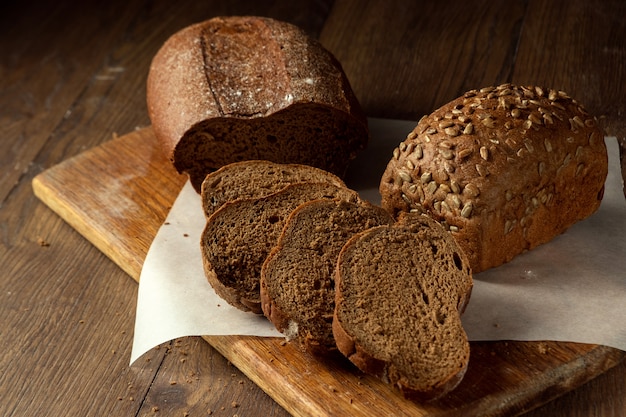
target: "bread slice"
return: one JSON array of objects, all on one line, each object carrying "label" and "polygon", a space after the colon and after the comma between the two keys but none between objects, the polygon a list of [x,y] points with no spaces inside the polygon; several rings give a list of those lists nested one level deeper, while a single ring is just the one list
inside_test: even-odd
[{"label": "bread slice", "polygon": [[417,214],[403,214],[395,225],[375,227],[356,235],[347,242],[339,256],[336,272],[336,303],[333,324],[333,332],[339,351],[364,372],[375,375],[398,388],[406,397],[421,400],[438,399],[458,385],[467,369],[470,353],[468,340],[461,323],[460,316],[469,299],[473,283],[468,261],[448,232],[431,218]]},{"label": "bread slice", "polygon": [[279,331],[285,333],[288,339],[293,339],[307,351],[316,354],[324,354],[337,349],[332,333],[332,318],[334,310],[334,271],[337,258],[341,249],[347,240],[356,233],[377,225],[394,223],[392,216],[380,207],[364,202],[352,202],[337,200],[314,200],[301,205],[293,211],[287,220],[277,244],[264,263],[261,272],[261,298],[263,312]]},{"label": "bread slice", "polygon": [[321,169],[306,165],[298,164],[280,164],[264,160],[248,160],[227,165],[207,175],[202,184],[201,194],[202,198],[202,207],[207,218],[223,204],[236,199],[262,197],[278,191],[292,183],[311,182],[316,182],[320,183],[327,182],[336,186],[345,187],[345,183],[337,176]]},{"label": "bread slice", "polygon": [[201,251],[206,277],[218,295],[234,306],[243,310],[261,314],[259,284],[261,267],[271,249],[276,245],[286,219],[297,206],[307,201],[322,198],[341,198],[350,201],[358,201],[358,195],[354,190],[325,183],[301,183],[290,185],[281,191],[261,198],[236,200],[226,203],[208,219],[201,237]]},{"label": "bread slice", "polygon": [[282,163],[300,163],[315,166],[342,176],[357,152],[365,147],[369,137],[367,120],[338,61],[316,40],[294,25],[266,17],[246,16],[227,16],[213,18],[184,28],[170,37],[153,58],[147,80],[147,108],[156,137],[178,171],[187,173],[194,188],[199,192],[206,174],[229,163],[250,159],[266,159]]}]

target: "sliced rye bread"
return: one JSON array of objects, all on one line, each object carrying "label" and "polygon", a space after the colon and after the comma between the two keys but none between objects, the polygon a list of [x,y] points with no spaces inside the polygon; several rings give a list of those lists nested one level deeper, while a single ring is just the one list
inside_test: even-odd
[{"label": "sliced rye bread", "polygon": [[201,196],[204,213],[207,218],[226,202],[243,198],[253,198],[262,197],[278,191],[293,183],[310,182],[316,182],[320,183],[327,182],[339,186],[345,187],[345,183],[337,176],[321,169],[306,165],[298,164],[281,164],[263,160],[249,160],[229,164],[207,175],[202,183]]},{"label": "sliced rye bread", "polygon": [[276,245],[286,219],[295,208],[306,201],[322,198],[341,198],[350,201],[358,201],[358,193],[345,187],[339,187],[326,183],[301,183],[290,185],[278,192],[264,197],[252,199],[240,199],[226,203],[208,219],[201,238],[201,252],[206,277],[218,295],[234,306],[246,311],[262,314],[259,291],[261,267],[271,249]]},{"label": "sliced rye bread", "polygon": [[394,226],[379,226],[357,234],[346,243],[338,258],[336,273],[336,303],[333,324],[333,332],[339,351],[364,372],[377,376],[400,390],[406,397],[419,400],[430,400],[439,398],[455,388],[464,376],[470,356],[469,343],[460,319],[470,296],[473,283],[468,260],[451,236],[444,228],[429,217],[405,213]]},{"label": "sliced rye bread", "polygon": [[283,332],[289,340],[294,340],[305,350],[314,354],[323,354],[337,350],[332,333],[332,318],[334,310],[334,270],[339,252],[348,239],[356,233],[378,225],[394,223],[390,214],[382,208],[363,201],[357,203],[338,200],[315,200],[300,205],[291,213],[286,222],[277,244],[264,263],[261,272],[261,297],[263,312],[279,331]]}]

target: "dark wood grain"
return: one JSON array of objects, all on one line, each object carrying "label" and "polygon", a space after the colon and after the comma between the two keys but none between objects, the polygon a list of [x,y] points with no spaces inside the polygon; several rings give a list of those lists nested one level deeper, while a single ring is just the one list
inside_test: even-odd
[{"label": "dark wood grain", "polygon": [[[195,415],[211,409],[214,415],[288,415],[284,410],[205,342],[197,338],[183,339],[186,355],[197,371],[198,379],[184,390],[172,389],[170,375],[179,380],[189,372],[174,344],[152,351],[137,367],[127,367],[133,330],[136,285],[122,270],[32,195],[31,180],[40,172],[113,138],[149,124],[144,102],[145,78],[151,57],[165,39],[181,27],[217,14],[264,14],[297,23],[334,51],[341,59],[369,116],[415,119],[469,88],[507,80],[560,85],[601,117],[609,133],[626,140],[625,111],[626,32],[622,0],[583,0],[469,2],[456,0],[445,3],[403,1],[212,1],[114,0],[103,2],[29,0],[0,2],[0,265],[0,415],[154,415],[152,406],[161,406],[161,415]],[[625,361],[581,387],[527,414],[531,416],[626,416],[626,365]],[[240,401],[239,408],[229,408],[233,397]],[[226,383],[228,378],[241,379],[243,384]]]}]

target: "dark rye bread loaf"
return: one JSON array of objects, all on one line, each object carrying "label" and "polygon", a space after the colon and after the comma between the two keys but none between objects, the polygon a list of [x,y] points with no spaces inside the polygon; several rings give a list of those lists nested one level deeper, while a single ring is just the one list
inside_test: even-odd
[{"label": "dark rye bread loaf", "polygon": [[423,211],[445,225],[452,233],[469,258],[474,273],[508,262],[517,255],[549,241],[578,221],[587,217],[597,210],[602,199],[608,164],[604,135],[595,118],[589,115],[580,104],[562,91],[505,84],[468,92],[421,119],[415,128],[395,151],[381,179],[380,188],[383,206],[395,214],[401,211]]},{"label": "dark rye bread loaf", "polygon": [[246,311],[262,314],[259,286],[261,268],[271,249],[276,245],[286,219],[295,208],[306,201],[323,198],[340,198],[350,201],[358,201],[358,194],[354,191],[326,183],[300,183],[290,185],[278,192],[261,198],[235,200],[225,204],[208,218],[201,237],[201,253],[206,277],[218,295],[234,306]]},{"label": "dark rye bread loaf", "polygon": [[469,361],[470,349],[466,334],[461,323],[460,316],[468,302],[473,284],[469,264],[466,258],[452,237],[443,227],[427,216],[415,214],[403,214],[395,225],[375,227],[356,235],[347,242],[340,253],[335,276],[336,300],[333,331],[339,351],[364,372],[377,376],[396,387],[408,398],[423,400],[439,398],[455,388],[464,376]]},{"label": "dark rye bread loaf", "polygon": [[155,135],[179,172],[186,172],[198,193],[207,173],[229,163],[249,159],[265,159],[283,163],[300,163],[315,166],[342,176],[349,162],[366,144],[369,136],[366,118],[338,61],[318,42],[293,25],[268,18],[249,16],[215,17],[182,29],[166,41],[153,59],[147,81],[147,106]]},{"label": "dark rye bread loaf", "polygon": [[290,184],[306,182],[326,182],[341,187],[345,187],[345,183],[337,176],[321,169],[301,164],[280,164],[264,160],[248,160],[229,164],[212,173],[208,174],[203,182],[201,192],[202,207],[207,218],[223,204],[229,201],[244,198],[253,198],[262,197],[278,191]]},{"label": "dark rye bread loaf", "polygon": [[305,350],[314,354],[324,354],[337,350],[332,333],[332,320],[334,309],[334,271],[338,255],[345,242],[356,233],[378,225],[394,223],[390,214],[382,208],[363,201],[357,203],[338,200],[314,200],[298,206],[287,219],[277,244],[264,263],[261,272],[261,298],[263,312],[279,331],[283,332],[289,340],[293,340]]}]

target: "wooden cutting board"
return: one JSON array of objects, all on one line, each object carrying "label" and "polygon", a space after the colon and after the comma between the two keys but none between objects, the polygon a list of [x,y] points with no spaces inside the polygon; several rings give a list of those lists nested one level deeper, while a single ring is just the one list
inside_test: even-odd
[{"label": "wooden cutting board", "polygon": [[[208,342],[294,416],[382,415],[439,416],[493,416],[516,415],[532,409],[584,383],[619,363],[626,355],[623,351],[596,345],[549,342],[472,342],[470,364],[464,380],[455,391],[440,401],[424,404],[407,401],[387,385],[373,378],[362,375],[343,360],[323,362],[303,354],[293,346],[275,338],[222,336],[204,338]],[[145,128],[112,140],[49,169],[37,176],[33,181],[34,194],[137,281],[147,252],[152,241],[186,179],[174,171],[171,165],[156,148],[152,128]]]}]

